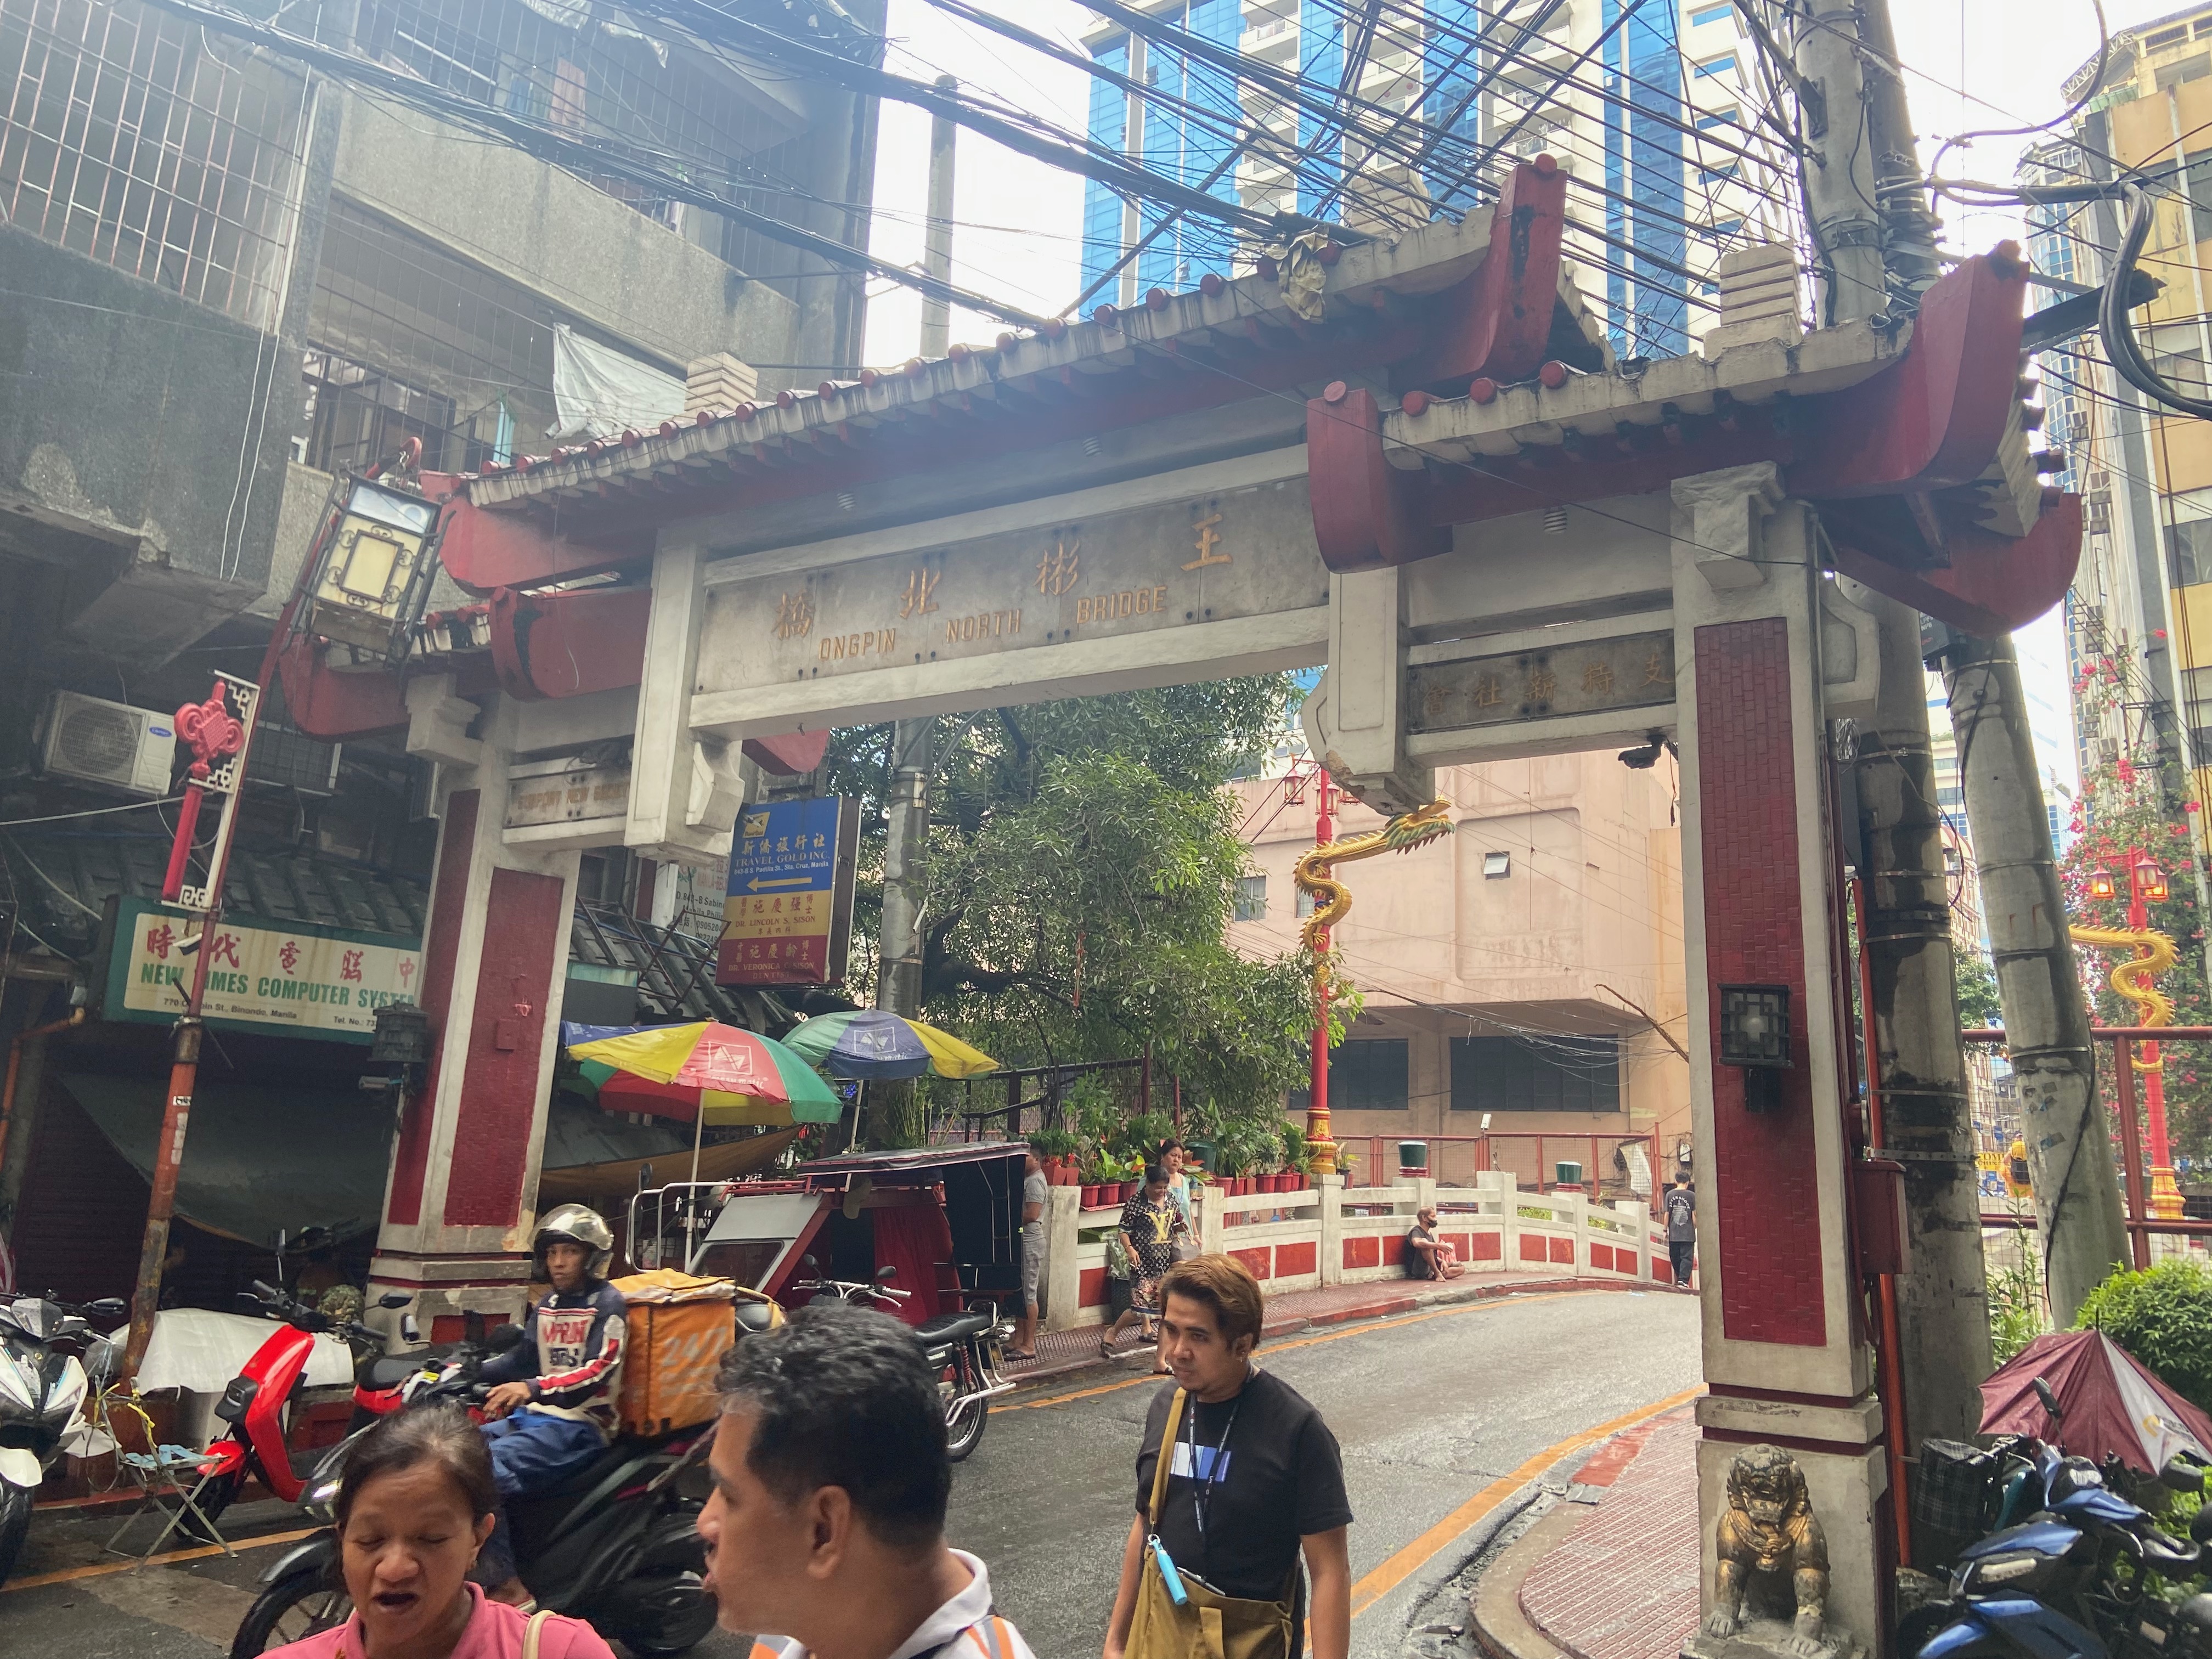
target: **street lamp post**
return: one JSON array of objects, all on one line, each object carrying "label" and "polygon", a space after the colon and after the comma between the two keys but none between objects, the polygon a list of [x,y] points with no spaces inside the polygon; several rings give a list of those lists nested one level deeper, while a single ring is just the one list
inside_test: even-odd
[{"label": "street lamp post", "polygon": [[[2163,1064],[2158,1042],[2145,1041],[2136,1065],[2144,1073],[2146,1112],[2151,1160],[2152,1190],[2150,1206],[2154,1216],[2165,1220],[2182,1218],[2185,1206],[2172,1167],[2163,1091]],[[2163,870],[2148,853],[2139,852],[2130,857],[2128,866],[2130,901],[2127,915],[2130,927],[2139,932],[2149,929],[2148,902],[2165,901],[2169,893]]]}]

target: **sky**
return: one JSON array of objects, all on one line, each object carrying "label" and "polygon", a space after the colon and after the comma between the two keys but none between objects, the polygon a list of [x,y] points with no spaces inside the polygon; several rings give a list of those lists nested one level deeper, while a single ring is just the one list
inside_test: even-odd
[{"label": "sky", "polygon": [[[1923,166],[1934,161],[1944,141],[1965,132],[2049,121],[2065,109],[2060,83],[2097,51],[2098,21],[2090,0],[1892,0],[1893,21]],[[957,141],[953,238],[954,281],[1046,315],[1061,312],[1078,295],[1083,180],[963,131]],[[965,84],[1079,130],[1085,125],[1090,79],[1079,70],[948,15],[924,0],[890,0],[890,69],[922,79],[951,72]],[[885,103],[881,112],[872,249],[882,258],[918,265],[921,254],[930,120],[911,106]],[[896,364],[916,351],[921,301],[912,292],[881,281],[872,285],[866,356],[874,365]],[[2063,711],[2068,703],[2063,635],[2057,611],[2016,635],[2024,677],[2046,710]],[[1092,15],[1068,0],[979,0],[983,7],[1073,47]],[[1944,206],[1944,246],[1966,253],[1984,252],[2002,239],[2025,240],[2018,216]],[[1944,176],[2006,181],[2026,137],[1982,137],[1943,157]],[[2036,733],[2047,768],[2070,787],[2076,778],[2071,743],[2062,720],[2045,715]],[[2107,0],[2106,20],[2116,32],[2176,9],[2172,0]],[[952,340],[988,344],[1005,325],[989,319],[955,311]]]}]

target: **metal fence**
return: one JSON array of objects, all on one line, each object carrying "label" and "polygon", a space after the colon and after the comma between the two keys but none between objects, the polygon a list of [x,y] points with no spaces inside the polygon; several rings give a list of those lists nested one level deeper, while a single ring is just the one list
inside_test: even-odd
[{"label": "metal fence", "polygon": [[[1659,1187],[1663,1184],[1657,1133],[1642,1134],[1492,1132],[1471,1135],[1407,1136],[1427,1147],[1427,1173],[1442,1187],[1473,1187],[1479,1175],[1493,1170],[1512,1172],[1522,1190],[1549,1193],[1559,1188],[1558,1164],[1570,1162],[1582,1166],[1582,1187],[1593,1196],[1611,1200],[1634,1197],[1656,1205]],[[1349,1156],[1351,1173],[1365,1181],[1385,1183],[1398,1178],[1401,1138],[1372,1134],[1339,1141],[1340,1167]]]},{"label": "metal fence", "polygon": [[198,27],[126,0],[0,0],[0,220],[263,330],[273,332],[295,229],[306,81],[264,60],[217,57]]}]

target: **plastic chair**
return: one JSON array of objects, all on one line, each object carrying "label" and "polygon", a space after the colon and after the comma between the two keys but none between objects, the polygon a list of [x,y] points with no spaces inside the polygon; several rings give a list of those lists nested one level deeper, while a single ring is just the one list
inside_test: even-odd
[{"label": "plastic chair", "polygon": [[[227,1556],[237,1554],[214,1521],[200,1506],[199,1499],[222,1461],[216,1454],[163,1443],[152,1453],[125,1452],[118,1459],[140,1488],[143,1500],[103,1545],[104,1553],[136,1556],[140,1565],[155,1555],[190,1516]],[[118,1549],[117,1544],[131,1526],[150,1511],[166,1516],[165,1524],[143,1552]],[[182,1476],[192,1475],[188,1485]]]}]

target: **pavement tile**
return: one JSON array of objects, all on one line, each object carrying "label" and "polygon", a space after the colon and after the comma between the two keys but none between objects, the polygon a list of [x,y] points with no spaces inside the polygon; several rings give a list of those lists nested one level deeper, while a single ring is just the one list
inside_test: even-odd
[{"label": "pavement tile", "polygon": [[1601,1501],[1585,1513],[1572,1531],[1528,1571],[1520,1586],[1519,1604],[1531,1623],[1574,1659],[1674,1659],[1695,1627],[1698,1613],[1699,1540],[1696,1498],[1697,1431],[1692,1412],[1686,1407],[1631,1433],[1641,1437],[1635,1450],[1598,1469],[1631,1435],[1623,1435],[1592,1457],[1576,1478],[1579,1485],[1605,1488]]}]

